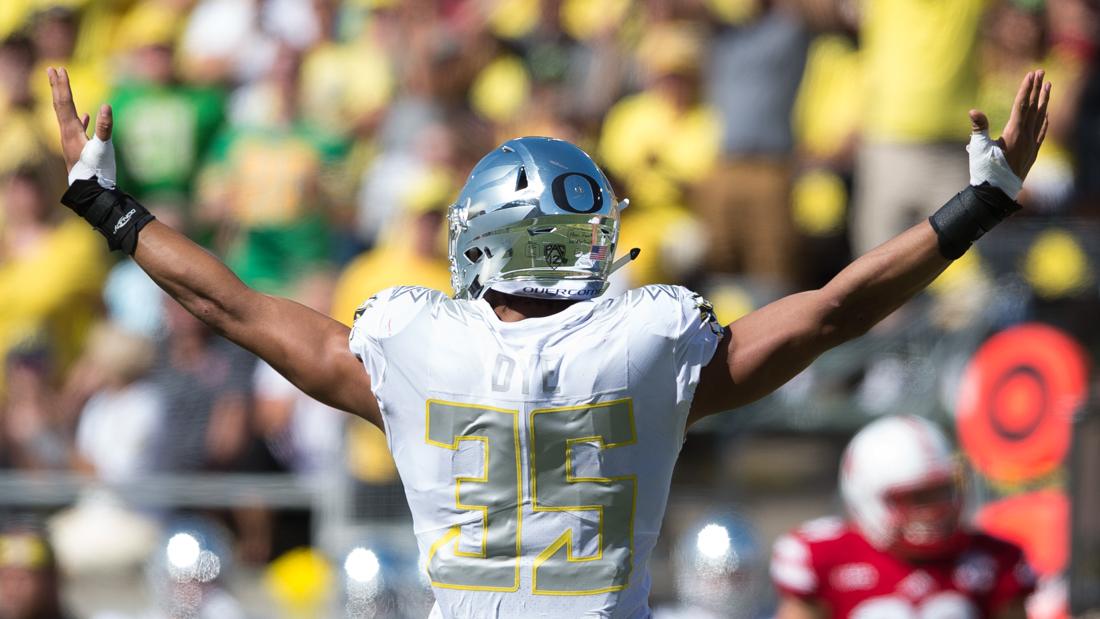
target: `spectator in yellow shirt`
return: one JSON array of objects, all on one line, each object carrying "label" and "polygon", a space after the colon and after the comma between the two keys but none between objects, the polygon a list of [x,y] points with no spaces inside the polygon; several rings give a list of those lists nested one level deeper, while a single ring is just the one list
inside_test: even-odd
[{"label": "spectator in yellow shirt", "polygon": [[386,288],[398,285],[424,286],[451,294],[451,283],[449,265],[444,241],[444,216],[449,185],[441,181],[439,187],[430,187],[433,183],[425,183],[423,191],[414,192],[407,201],[406,212],[383,236],[376,246],[353,259],[344,269],[337,282],[332,309],[332,316],[350,326],[356,308],[371,296]]},{"label": "spectator in yellow shirt", "polygon": [[[34,45],[37,64],[32,75],[41,77],[48,66],[65,65],[75,90],[80,89],[75,102],[82,109],[97,109],[98,105],[107,98],[110,81],[105,65],[107,50],[100,50],[96,58],[76,56],[82,16],[76,8],[55,1],[42,3],[43,8],[33,14],[29,29],[29,35]],[[56,136],[57,132],[49,85],[39,78],[33,80],[38,130],[48,146],[60,155]]]},{"label": "spectator in yellow shirt", "polygon": [[[36,121],[35,112],[35,100],[31,85],[31,78],[35,64],[35,51],[30,39],[16,35],[0,42],[0,113],[5,121],[0,125],[0,176],[21,167],[40,165],[49,158],[50,151]],[[61,163],[58,158],[56,169],[61,170]]]},{"label": "spectator in yellow shirt", "polygon": [[[1072,45],[1067,45],[1055,19],[1048,18],[1042,7],[1019,1],[1007,1],[991,10],[986,23],[986,35],[983,40],[977,107],[986,113],[993,127],[1007,120],[1011,111],[1011,73],[1023,66],[1041,66],[1046,70],[1048,78],[1058,89],[1059,95],[1052,102],[1049,112],[1049,130],[1033,168],[1026,180],[1020,202],[1040,212],[1059,212],[1068,208],[1073,197],[1075,164],[1070,146],[1074,135],[1081,88],[1090,65],[1088,52],[1083,54]],[[1009,101],[1003,100],[1008,92]]]},{"label": "spectator in yellow shirt", "polygon": [[[102,238],[80,219],[68,216],[52,205],[54,193],[46,169],[20,168],[0,181],[2,211],[0,217],[0,360],[21,343],[31,340],[43,343],[57,362],[57,369],[62,369],[75,358],[95,314],[106,269]],[[0,392],[4,391],[3,364],[0,364]]]},{"label": "spectator in yellow shirt", "polygon": [[859,32],[867,94],[861,144],[856,161],[855,178],[856,188],[852,235],[854,253],[862,254],[929,215],[969,181],[965,143],[969,135],[966,112],[977,103],[979,25],[988,0],[861,0]]},{"label": "spectator in yellow shirt", "polygon": [[[645,77],[645,88],[640,92],[623,98],[608,111],[602,126],[597,151],[605,170],[621,182],[620,191],[631,199],[631,207],[625,211],[620,246],[624,248],[639,247],[642,251],[637,260],[616,279],[624,287],[680,281],[696,268],[701,257],[698,250],[706,244],[690,209],[692,195],[714,170],[720,156],[721,122],[715,109],[701,100],[699,67],[705,33],[692,22],[660,19],[649,24],[634,53]],[[675,235],[667,234],[670,227],[680,231]],[[677,239],[676,243],[662,243],[663,239]]]}]

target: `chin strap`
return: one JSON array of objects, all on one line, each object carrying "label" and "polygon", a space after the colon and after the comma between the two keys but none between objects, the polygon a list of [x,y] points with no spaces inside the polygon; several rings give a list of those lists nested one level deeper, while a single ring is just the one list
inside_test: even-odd
[{"label": "chin strap", "polygon": [[608,276],[615,272],[637,258],[641,251],[641,248],[632,248],[627,255],[621,257],[613,262],[608,272]]},{"label": "chin strap", "polygon": [[[487,288],[506,294],[527,297],[554,300],[584,300],[593,299],[603,294],[607,287],[606,280],[572,280],[566,279],[555,281],[551,283],[540,283],[536,281],[516,280],[508,280],[491,283]],[[633,248],[628,254],[614,261],[608,272],[609,275],[635,259],[640,253],[640,248]],[[480,295],[471,294],[472,298],[479,298]],[[471,285],[471,291],[475,289]]]}]

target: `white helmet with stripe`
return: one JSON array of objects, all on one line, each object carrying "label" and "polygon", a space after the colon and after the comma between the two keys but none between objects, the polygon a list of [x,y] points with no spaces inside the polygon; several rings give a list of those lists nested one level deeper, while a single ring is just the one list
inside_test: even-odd
[{"label": "white helmet with stripe", "polygon": [[862,535],[877,549],[899,552],[908,556],[932,556],[952,548],[958,537],[961,506],[958,462],[948,441],[938,427],[925,419],[913,416],[894,416],[878,420],[865,427],[852,439],[843,456],[840,477],[840,489],[849,514]]}]

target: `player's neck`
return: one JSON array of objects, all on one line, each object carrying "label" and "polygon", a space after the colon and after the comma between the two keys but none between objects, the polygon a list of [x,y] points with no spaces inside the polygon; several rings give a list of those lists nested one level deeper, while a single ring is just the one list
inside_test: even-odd
[{"label": "player's neck", "polygon": [[485,299],[502,322],[517,322],[524,319],[548,316],[562,311],[577,302],[570,300],[563,300],[541,299],[504,294],[490,289],[485,295]]}]

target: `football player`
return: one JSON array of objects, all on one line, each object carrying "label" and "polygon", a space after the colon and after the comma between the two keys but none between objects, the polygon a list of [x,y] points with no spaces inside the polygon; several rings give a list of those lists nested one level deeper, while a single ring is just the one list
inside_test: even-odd
[{"label": "football player", "polygon": [[934,619],[1025,618],[1024,600],[1035,588],[1035,578],[1018,546],[965,529],[961,524],[960,467],[944,435],[931,423],[919,417],[899,416],[877,420],[860,431],[847,447],[841,463],[840,489],[850,519],[826,518],[815,520],[776,540],[770,573],[782,597],[776,619],[858,618],[863,619]]},{"label": "football player", "polygon": [[862,334],[928,284],[975,240],[1019,207],[1014,201],[1045,134],[1049,90],[1040,71],[1026,74],[1001,141],[989,140],[985,117],[974,111],[971,151],[975,178],[937,214],[857,260],[823,288],[783,298],[727,326],[719,325],[707,301],[679,286],[648,286],[614,298],[601,298],[613,266],[619,230],[620,201],[595,163],[575,145],[548,138],[516,138],[495,149],[476,165],[448,214],[453,297],[425,288],[399,287],[382,291],[359,308],[352,328],[299,304],[250,290],[217,259],[149,214],[145,208],[114,186],[110,108],[100,108],[91,141],[85,135],[89,118],[76,115],[66,71],[50,69],[49,74],[71,184],[62,201],[104,234],[110,247],[130,254],[158,285],[218,332],[259,356],[314,399],[365,418],[384,430],[404,484],[419,548],[437,600],[433,616],[649,616],[647,560],[660,530],[673,468],[688,425],[708,415],[736,408],[774,391],[826,350]]}]

